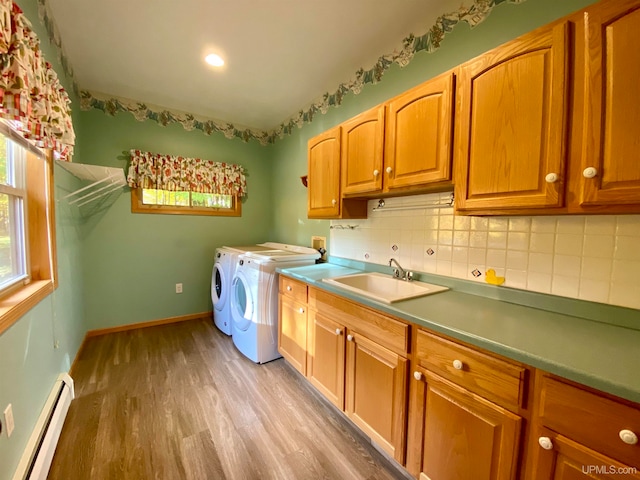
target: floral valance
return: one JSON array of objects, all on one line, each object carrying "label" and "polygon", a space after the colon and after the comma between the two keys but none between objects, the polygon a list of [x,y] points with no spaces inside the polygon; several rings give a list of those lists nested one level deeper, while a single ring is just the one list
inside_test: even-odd
[{"label": "floral valance", "polygon": [[243,168],[238,165],[178,156],[156,154],[137,150],[130,150],[131,162],[128,173],[128,183],[130,187],[176,191],[189,191],[203,193],[244,196],[246,192],[246,181]]},{"label": "floral valance", "polygon": [[11,121],[13,126],[22,133],[24,137],[35,142],[39,146],[53,149],[59,153],[61,159],[70,159],[75,141],[75,137],[71,117],[70,98],[60,83],[56,73],[44,58],[40,49],[39,41],[30,22],[16,4],[9,0],[0,0],[0,117]]}]

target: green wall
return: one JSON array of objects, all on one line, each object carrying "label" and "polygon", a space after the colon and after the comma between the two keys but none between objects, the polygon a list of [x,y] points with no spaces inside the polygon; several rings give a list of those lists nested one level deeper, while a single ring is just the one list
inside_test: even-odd
[{"label": "green wall", "polygon": [[528,0],[520,4],[505,3],[497,6],[483,22],[472,29],[466,23],[458,24],[451,33],[447,34],[439,49],[432,53],[421,52],[415,55],[410,64],[403,68],[394,64],[384,75],[380,84],[366,85],[359,95],[348,94],[339,108],[332,108],[324,115],[316,115],[313,122],[304,126],[272,146],[270,152],[274,184],[283,186],[274,190],[273,204],[275,215],[272,227],[272,237],[282,242],[308,244],[312,235],[320,235],[329,238],[329,220],[309,220],[306,216],[306,189],[302,186],[298,177],[307,173],[307,143],[309,139],[338,124],[480,54],[505,42],[594,2],[593,0]]}]

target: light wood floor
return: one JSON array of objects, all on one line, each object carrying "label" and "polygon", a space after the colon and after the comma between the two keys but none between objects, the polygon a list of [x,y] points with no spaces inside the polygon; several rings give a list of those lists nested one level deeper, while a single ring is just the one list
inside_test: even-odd
[{"label": "light wood floor", "polygon": [[264,365],[256,365],[237,352],[231,340],[216,329],[209,318],[106,335],[88,339],[76,365],[75,378],[76,398],[71,405],[48,478],[68,480],[135,479],[297,479],[385,479],[404,478],[332,407],[313,393],[307,382],[280,359]]}]

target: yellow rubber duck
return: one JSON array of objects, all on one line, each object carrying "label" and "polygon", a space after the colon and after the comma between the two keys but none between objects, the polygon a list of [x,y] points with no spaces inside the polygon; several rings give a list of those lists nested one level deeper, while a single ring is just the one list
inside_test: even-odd
[{"label": "yellow rubber duck", "polygon": [[486,272],[486,277],[485,279],[487,283],[494,285],[502,285],[505,281],[505,277],[502,277],[496,276],[496,273],[494,269],[488,269]]}]

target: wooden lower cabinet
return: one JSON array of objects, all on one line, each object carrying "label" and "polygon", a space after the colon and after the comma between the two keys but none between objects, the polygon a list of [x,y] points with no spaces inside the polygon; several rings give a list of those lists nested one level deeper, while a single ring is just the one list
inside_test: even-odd
[{"label": "wooden lower cabinet", "polygon": [[345,349],[345,327],[314,310],[310,310],[308,318],[307,371],[307,378],[324,396],[340,409],[344,408]]},{"label": "wooden lower cabinet", "polygon": [[280,325],[278,331],[278,349],[280,354],[291,363],[291,365],[304,375],[306,371],[307,351],[306,353],[307,337],[307,311],[306,304],[300,303],[285,295],[279,294]]},{"label": "wooden lower cabinet", "polygon": [[505,480],[516,478],[523,419],[517,415],[422,368],[416,368],[414,374],[410,409],[412,413],[409,424],[407,468],[410,473],[421,480]]},{"label": "wooden lower cabinet", "polygon": [[346,402],[345,411],[349,418],[390,455],[400,463],[404,463],[405,430],[407,387],[407,359],[352,331],[347,336],[346,388]]},{"label": "wooden lower cabinet", "polygon": [[581,444],[547,429],[541,428],[536,439],[537,444],[533,465],[528,478],[538,480],[585,480],[589,479],[608,480],[640,480],[640,470],[621,463],[605,455],[592,450]]}]

